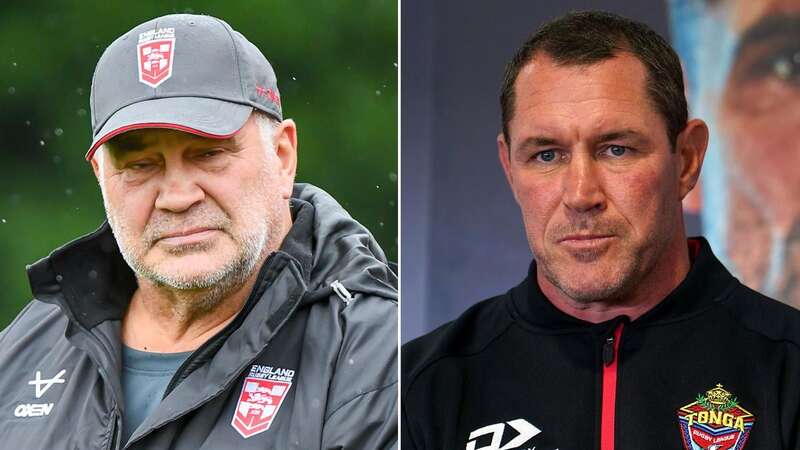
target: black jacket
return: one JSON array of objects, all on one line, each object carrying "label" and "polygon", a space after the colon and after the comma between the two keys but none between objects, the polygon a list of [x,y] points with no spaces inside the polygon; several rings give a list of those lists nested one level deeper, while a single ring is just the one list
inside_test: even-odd
[{"label": "black jacket", "polygon": [[402,354],[402,450],[504,450],[517,449],[556,450],[734,449],[761,450],[800,450],[800,312],[741,285],[714,256],[703,238],[691,240],[693,263],[685,280],[654,308],[633,322],[622,316],[597,325],[582,321],[558,311],[539,290],[533,264],[527,279],[507,293],[477,304],[456,320],[404,346]]},{"label": "black jacket", "polygon": [[[172,379],[159,406],[132,435],[126,449],[223,450],[227,449],[362,450],[396,448],[396,338],[396,278],[370,233],[348,215],[329,195],[311,185],[297,185],[292,203],[294,223],[280,250],[268,256],[245,307],[227,327],[191,354]],[[121,391],[120,320],[136,284],[133,274],[123,261],[108,225],[59,249],[28,269],[35,298],[0,336],[0,449],[96,450],[121,449],[120,427],[125,408]]]}]

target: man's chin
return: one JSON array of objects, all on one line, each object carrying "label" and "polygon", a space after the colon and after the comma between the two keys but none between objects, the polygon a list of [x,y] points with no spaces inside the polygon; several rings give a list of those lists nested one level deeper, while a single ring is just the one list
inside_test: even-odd
[{"label": "man's chin", "polygon": [[218,272],[180,272],[172,271],[154,270],[142,275],[157,285],[164,287],[180,290],[200,290],[212,288],[225,278],[225,274]]},{"label": "man's chin", "polygon": [[609,267],[601,262],[597,262],[593,264],[583,264],[577,265],[573,264],[566,269],[557,267],[548,277],[549,281],[570,298],[577,302],[584,303],[590,303],[606,300],[617,297],[623,292],[626,278],[620,270],[620,267]]},{"label": "man's chin", "polygon": [[190,290],[210,288],[230,277],[233,265],[230,261],[210,263],[208,254],[189,253],[181,256],[173,255],[163,259],[154,264],[145,264],[142,271],[141,275],[157,284],[178,289]]},{"label": "man's chin", "polygon": [[590,284],[583,282],[579,284],[575,284],[563,283],[560,289],[571,299],[579,303],[590,304],[588,303],[602,302],[619,297],[621,292],[620,286],[616,285],[608,284],[608,280],[604,280],[606,284]]}]

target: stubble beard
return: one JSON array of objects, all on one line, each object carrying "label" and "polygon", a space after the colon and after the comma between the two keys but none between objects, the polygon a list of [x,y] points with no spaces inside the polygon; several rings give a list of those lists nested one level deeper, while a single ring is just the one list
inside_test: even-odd
[{"label": "stubble beard", "polygon": [[[171,273],[158,265],[145,262],[145,253],[156,245],[157,236],[164,231],[174,229],[170,224],[176,220],[164,217],[149,222],[143,234],[137,237],[117,215],[115,210],[106,203],[106,214],[120,251],[123,258],[139,279],[150,281],[157,289],[169,292],[171,297],[184,304],[180,309],[192,315],[200,315],[212,311],[232,293],[241,288],[251,276],[264,255],[272,234],[276,227],[276,211],[270,211],[266,219],[261,215],[260,219],[247,224],[249,233],[235,233],[231,231],[231,219],[216,207],[217,211],[203,210],[192,214],[191,222],[218,228],[228,235],[235,245],[235,255],[215,270],[193,274],[181,274]],[[208,251],[215,243],[200,243],[172,248],[164,251],[176,256],[193,252]]]},{"label": "stubble beard", "polygon": [[[613,262],[601,260],[609,257],[603,254],[606,250],[601,251],[590,249],[572,253],[566,256],[570,261],[544,251],[538,253],[534,248],[534,256],[543,276],[553,285],[574,302],[586,305],[601,302],[614,302],[627,296],[637,287],[646,271],[647,259],[643,254],[654,247],[662,251],[666,244],[655,239],[646,244],[646,248],[625,248]],[[593,231],[593,233],[615,235],[617,242],[612,242],[614,246],[626,246],[627,229],[619,224],[582,219],[574,224],[555,226],[545,238],[555,243],[560,237],[579,232]],[[595,283],[585,278],[586,274],[576,267],[576,261],[581,264],[592,264],[596,262],[607,266],[606,277]]]},{"label": "stubble beard", "polygon": [[[559,262],[553,263],[544,258],[537,258],[537,265],[542,268],[542,272],[547,280],[575,302],[585,304],[613,301],[624,296],[631,291],[638,279],[636,268],[641,266],[642,258],[636,254],[632,254],[623,261],[616,261],[613,272],[608,272],[608,278],[588,287],[576,279],[583,275],[577,273],[567,274],[572,269],[563,267]],[[588,258],[589,255],[581,255]]]}]

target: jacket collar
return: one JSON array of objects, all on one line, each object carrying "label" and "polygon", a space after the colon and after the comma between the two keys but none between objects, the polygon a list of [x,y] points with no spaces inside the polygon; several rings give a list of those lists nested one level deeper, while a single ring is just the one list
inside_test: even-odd
[{"label": "jacket collar", "polygon": [[[699,237],[688,239],[692,264],[686,277],[677,287],[652,309],[634,321],[629,325],[637,327],[686,319],[716,305],[728,295],[740,283],[725,268],[713,253],[706,239]],[[627,317],[621,316],[599,324],[593,324],[568,315],[556,308],[542,292],[536,280],[536,264],[534,260],[530,266],[528,277],[510,292],[512,315],[520,317],[524,322],[536,328],[552,331],[589,330],[605,331],[612,325],[621,321],[630,322]]]},{"label": "jacket collar", "polygon": [[106,320],[121,318],[133,293],[137,287],[135,276],[122,257],[108,223],[104,222],[96,231],[75,240],[53,251],[50,255],[31,265],[27,269],[33,297],[45,302],[58,304],[70,319],[89,329]]}]

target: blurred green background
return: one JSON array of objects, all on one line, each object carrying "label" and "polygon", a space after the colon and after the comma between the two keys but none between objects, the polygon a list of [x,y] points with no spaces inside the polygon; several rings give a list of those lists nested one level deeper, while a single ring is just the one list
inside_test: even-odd
[{"label": "blurred green background", "polygon": [[32,2],[0,1],[0,256],[0,328],[4,328],[31,298],[24,266],[46,255],[54,248],[96,228],[104,219],[101,197],[90,167],[83,157],[91,141],[89,106],[90,83],[95,63],[108,44],[139,23],[159,15],[184,12],[213,15],[222,18],[261,49],[276,70],[285,116],[295,119],[300,134],[298,180],[311,182],[327,190],[374,234],[390,258],[397,261],[397,0],[292,0],[164,2],[155,0],[120,3],[109,1],[74,2],[50,0]]}]

